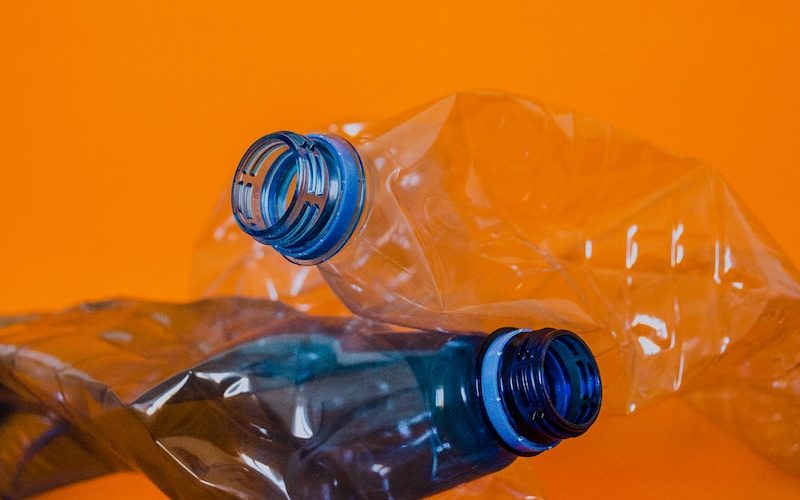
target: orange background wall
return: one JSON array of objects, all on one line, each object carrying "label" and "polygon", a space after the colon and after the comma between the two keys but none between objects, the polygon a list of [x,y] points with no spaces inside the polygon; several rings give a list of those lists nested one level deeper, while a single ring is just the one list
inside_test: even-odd
[{"label": "orange background wall", "polygon": [[[66,306],[80,300],[118,295],[188,300],[190,254],[207,216],[245,147],[258,135],[278,128],[308,129],[334,120],[381,117],[457,89],[498,88],[565,104],[633,131],[664,147],[701,157],[718,167],[797,264],[800,260],[800,124],[800,3],[792,1],[628,1],[531,0],[516,2],[417,1],[257,2],[49,2],[5,0],[0,11],[0,314]],[[719,492],[753,494],[756,481],[774,494],[800,491],[800,483],[783,475],[677,403],[668,403],[664,410],[604,425],[586,445],[573,444],[558,457],[541,457],[543,482],[559,498],[618,488],[623,474],[629,489],[650,487],[666,495]],[[140,477],[130,476],[91,484],[100,497],[119,484],[134,498],[155,494]],[[562,468],[591,459],[589,478],[577,485]],[[683,465],[647,465],[653,456],[684,457]],[[91,497],[84,485],[51,498]],[[703,436],[704,452],[693,451],[689,430]],[[614,435],[639,435],[620,448]]]}]

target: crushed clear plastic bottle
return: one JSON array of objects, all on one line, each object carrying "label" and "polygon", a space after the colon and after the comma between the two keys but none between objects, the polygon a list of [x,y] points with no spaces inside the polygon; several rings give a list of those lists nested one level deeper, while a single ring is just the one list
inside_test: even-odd
[{"label": "crushed clear plastic bottle", "polygon": [[601,397],[599,373],[592,354],[578,336],[563,330],[500,329],[492,335],[414,331],[387,332],[384,325],[359,319],[310,317],[274,302],[241,299],[219,299],[183,305],[120,301],[91,305],[0,328],[0,409],[4,418],[0,429],[33,436],[33,440],[8,433],[0,460],[0,496],[13,498],[113,470],[137,467],[173,498],[420,498],[505,468],[519,456],[531,456],[550,449],[565,439],[582,435],[597,418]]},{"label": "crushed clear plastic bottle", "polygon": [[[509,322],[540,327],[554,325],[578,332],[598,356],[609,405],[628,413],[648,401],[702,382],[702,374],[743,339],[777,299],[799,307],[800,290],[796,271],[715,171],[695,159],[669,154],[594,119],[511,95],[485,92],[452,95],[381,123],[370,123],[347,141],[333,134],[267,136],[250,147],[237,170],[231,195],[238,224],[258,241],[274,246],[295,264],[315,264],[336,295],[355,313],[395,324],[448,331],[470,330],[491,331]],[[286,182],[273,183],[269,174],[277,169]]]}]

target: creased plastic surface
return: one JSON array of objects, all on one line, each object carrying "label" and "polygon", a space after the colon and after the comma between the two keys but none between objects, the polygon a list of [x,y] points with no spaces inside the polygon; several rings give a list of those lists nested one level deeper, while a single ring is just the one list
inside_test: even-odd
[{"label": "creased plastic surface", "polygon": [[783,467],[798,470],[800,462],[798,363],[800,350],[796,343],[800,294],[797,271],[716,171],[697,160],[668,153],[599,121],[534,101],[493,92],[452,95],[383,122],[335,126],[328,130],[345,136],[358,148],[369,174],[367,211],[353,237],[339,254],[315,269],[289,264],[274,251],[251,241],[237,229],[224,203],[198,253],[197,290],[207,294],[235,292],[282,299],[308,309],[336,310],[335,302],[322,285],[323,277],[353,312],[389,322],[426,328],[488,330],[506,323],[569,328],[581,334],[599,357],[609,407],[630,413],[647,402],[680,391],[691,394],[694,403]]},{"label": "creased plastic surface", "polygon": [[[469,392],[483,335],[447,335],[437,332],[384,333],[387,327],[363,319],[310,317],[274,301],[223,298],[182,305],[122,301],[88,304],[65,312],[8,324],[0,330],[0,399],[4,444],[0,458],[0,496],[14,498],[111,471],[132,468],[144,471],[164,492],[176,498],[418,498],[474,479],[509,465],[515,459],[490,432],[480,408],[463,395]],[[480,483],[463,486],[465,494],[479,494],[485,487]]]},{"label": "creased plastic surface", "polygon": [[178,372],[190,368],[223,344],[263,324],[269,325],[297,314],[295,310],[279,304],[245,299],[220,299],[184,306],[116,301],[86,305],[60,313],[5,321],[0,333],[0,398],[3,404],[0,431],[4,439],[0,459],[0,494],[5,497],[16,498],[86,478],[133,467],[147,468],[148,459],[156,459],[149,467],[159,469],[169,462],[152,453],[156,446],[143,426],[126,407],[139,394]]}]

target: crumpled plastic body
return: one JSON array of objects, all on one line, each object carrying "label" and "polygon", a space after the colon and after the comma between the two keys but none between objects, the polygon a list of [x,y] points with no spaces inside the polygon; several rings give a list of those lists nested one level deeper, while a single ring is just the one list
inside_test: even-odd
[{"label": "crumpled plastic body", "polygon": [[434,329],[489,331],[503,324],[564,327],[580,333],[597,355],[603,373],[605,406],[625,413],[680,390],[692,396],[690,400],[781,466],[800,471],[800,384],[800,351],[796,333],[800,324],[800,282],[797,271],[715,170],[695,159],[668,153],[599,121],[538,102],[499,93],[468,93],[449,96],[383,122],[334,125],[328,131],[342,134],[356,146],[367,170],[367,206],[355,232],[340,253],[315,268],[292,265],[271,249],[253,241],[238,229],[224,201],[197,251],[195,288],[200,294],[235,293],[280,299],[308,311],[344,312],[323,284],[327,282],[341,301],[357,314],[396,324]]},{"label": "crumpled plastic body", "polygon": [[[52,488],[115,471],[126,467],[99,451],[76,429],[50,409],[25,388],[18,385],[14,391],[2,384],[7,382],[6,377],[0,375],[0,453],[0,498],[26,497]],[[12,325],[34,320],[35,316],[0,318],[0,331]]]},{"label": "crumpled plastic body", "polygon": [[19,498],[83,479],[130,468],[152,471],[151,477],[164,491],[176,496],[203,491],[202,482],[188,470],[182,470],[148,434],[148,429],[129,405],[144,392],[178,372],[189,369],[226,343],[257,328],[270,325],[299,314],[293,309],[277,303],[247,299],[216,299],[183,306],[122,301],[88,304],[59,313],[6,321],[0,332],[0,393],[2,404],[0,426],[3,442],[0,461],[0,497]]},{"label": "crumpled plastic body", "polygon": [[[484,340],[482,335],[444,335],[438,332],[387,333],[385,325],[362,319],[309,317],[279,303],[265,300],[220,298],[183,305],[122,301],[88,304],[64,312],[11,322],[0,328],[0,479],[0,498],[18,498],[78,480],[118,470],[140,469],[172,498],[416,498],[452,487],[508,466],[517,457],[503,448],[489,429],[479,408],[465,399],[463,407],[438,401],[456,401],[473,382],[477,350]],[[480,483],[462,487],[469,494],[482,494]]]}]

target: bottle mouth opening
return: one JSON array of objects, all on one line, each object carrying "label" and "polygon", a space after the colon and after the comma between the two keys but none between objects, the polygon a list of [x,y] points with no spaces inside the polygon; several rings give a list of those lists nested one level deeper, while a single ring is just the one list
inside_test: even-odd
[{"label": "bottle mouth opening", "polygon": [[265,220],[267,227],[279,226],[285,223],[298,202],[300,185],[299,178],[302,170],[301,160],[295,152],[284,146],[279,146],[276,153],[272,153],[274,160],[267,169],[267,173],[262,183],[258,188],[258,202],[262,204],[261,211],[266,215]]},{"label": "bottle mouth opening", "polygon": [[300,181],[301,172],[306,171],[323,160],[311,150],[311,145],[304,137],[289,133],[275,133],[261,138],[248,148],[237,169],[232,190],[232,207],[238,223],[247,233],[270,241],[277,236],[275,229],[286,224],[298,201],[300,189],[305,188]]},{"label": "bottle mouth opening", "polygon": [[520,455],[533,455],[553,447],[563,439],[582,435],[598,417],[602,396],[601,379],[595,359],[587,345],[575,334],[566,330],[544,329],[533,331],[524,329],[504,328],[496,331],[487,339],[479,354],[480,378],[479,386],[485,413],[498,437],[508,448]]},{"label": "bottle mouth opening", "polygon": [[545,350],[542,360],[542,372],[545,380],[544,391],[548,405],[552,408],[554,416],[577,431],[584,430],[594,422],[598,416],[601,396],[601,388],[599,371],[594,357],[586,344],[575,335],[567,332],[551,339]]},{"label": "bottle mouth opening", "polygon": [[[276,193],[271,196],[267,195],[267,198],[274,200],[274,207],[269,210],[274,212],[278,218],[282,217],[287,213],[291,211],[291,207],[295,203],[297,198],[298,176],[296,164],[292,164],[289,172],[285,175],[280,187],[276,189]],[[265,189],[270,190],[269,186]]]},{"label": "bottle mouth opening", "polygon": [[300,264],[312,265],[328,259],[339,250],[348,239],[363,208],[365,196],[364,170],[357,152],[346,140],[334,135],[314,135],[304,136],[290,132],[278,132],[263,137],[250,146],[237,167],[232,187],[231,202],[235,219],[244,232],[260,242],[272,246],[290,260]]}]

